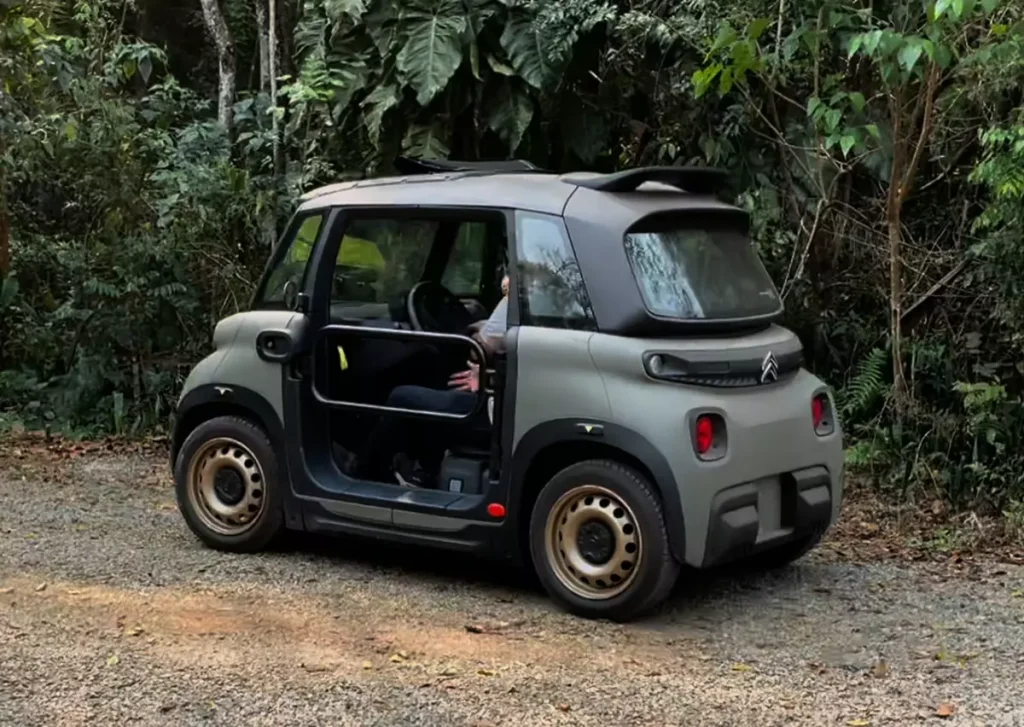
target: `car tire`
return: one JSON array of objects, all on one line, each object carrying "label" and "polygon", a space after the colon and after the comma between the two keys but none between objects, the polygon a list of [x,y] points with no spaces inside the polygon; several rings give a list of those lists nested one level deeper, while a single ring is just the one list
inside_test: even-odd
[{"label": "car tire", "polygon": [[571,612],[584,617],[624,621],[636,618],[658,607],[669,595],[681,568],[672,555],[660,500],[650,482],[638,472],[615,461],[591,460],[571,465],[554,476],[541,490],[532,510],[529,532],[530,551],[537,575],[548,594]]},{"label": "car tire", "polygon": [[778,570],[786,567],[804,556],[820,544],[825,533],[813,533],[752,556],[744,565],[754,570]]},{"label": "car tire", "polygon": [[285,483],[280,481],[278,461],[268,436],[260,427],[248,420],[237,416],[221,416],[202,423],[187,437],[178,454],[175,465],[175,488],[178,507],[190,530],[207,545],[218,550],[233,552],[255,552],[263,549],[281,532],[284,520],[283,505]]}]

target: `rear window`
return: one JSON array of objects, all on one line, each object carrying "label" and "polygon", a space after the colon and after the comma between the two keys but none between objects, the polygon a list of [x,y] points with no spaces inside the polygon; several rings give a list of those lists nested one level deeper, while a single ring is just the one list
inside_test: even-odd
[{"label": "rear window", "polygon": [[689,320],[711,320],[759,317],[780,312],[781,302],[774,285],[743,228],[735,225],[681,225],[676,221],[644,221],[625,235],[625,250],[646,306],[652,314],[662,317]]}]

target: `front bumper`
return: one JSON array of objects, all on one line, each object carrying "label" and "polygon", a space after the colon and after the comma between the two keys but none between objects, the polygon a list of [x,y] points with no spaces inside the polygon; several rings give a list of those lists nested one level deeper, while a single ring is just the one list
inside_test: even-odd
[{"label": "front bumper", "polygon": [[718,492],[712,499],[702,567],[710,567],[749,556],[799,538],[823,533],[831,524],[833,511],[833,487],[829,470],[823,466],[814,466],[755,481],[732,486]]}]

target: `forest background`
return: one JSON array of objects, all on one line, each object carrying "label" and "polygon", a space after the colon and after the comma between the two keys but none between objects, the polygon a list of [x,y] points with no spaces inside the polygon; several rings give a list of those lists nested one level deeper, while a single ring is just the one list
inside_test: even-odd
[{"label": "forest background", "polygon": [[736,200],[752,213],[754,239],[786,302],[787,322],[802,338],[809,366],[834,387],[849,440],[848,463],[886,494],[999,517],[1024,544],[1024,5],[987,0],[0,0],[0,429],[43,429],[75,436],[138,436],[164,430],[187,368],[207,352],[214,322],[243,306],[299,193],[320,184],[386,172],[398,154],[469,159],[524,158],[552,170],[612,170],[641,165],[702,164],[727,168]]}]

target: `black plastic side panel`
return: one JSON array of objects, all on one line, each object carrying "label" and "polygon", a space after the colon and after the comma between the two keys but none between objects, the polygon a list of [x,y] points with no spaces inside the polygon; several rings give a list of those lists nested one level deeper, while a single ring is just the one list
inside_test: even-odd
[{"label": "black plastic side panel", "polygon": [[831,478],[828,469],[821,465],[781,475],[781,518],[784,535],[779,535],[759,542],[760,515],[758,507],[758,489],[756,483],[744,483],[718,492],[712,502],[703,564],[705,568],[737,560],[808,535],[823,532],[830,523],[832,508]]},{"label": "black plastic side panel", "polygon": [[[662,454],[642,436],[634,431],[616,424],[596,420],[560,419],[538,425],[524,435],[513,453],[509,471],[511,476],[508,518],[516,521],[529,517],[530,513],[522,511],[522,494],[526,484],[525,475],[533,461],[541,451],[553,445],[572,443],[600,444],[620,451],[644,464],[653,476],[655,485],[661,497],[665,519],[673,554],[681,563],[685,559],[685,528],[678,487],[668,462]],[[518,538],[518,530],[510,534]]]}]

